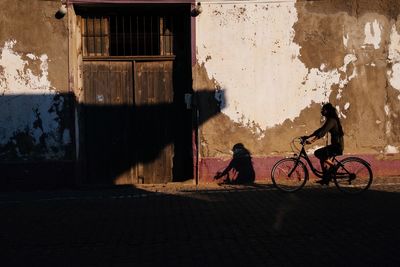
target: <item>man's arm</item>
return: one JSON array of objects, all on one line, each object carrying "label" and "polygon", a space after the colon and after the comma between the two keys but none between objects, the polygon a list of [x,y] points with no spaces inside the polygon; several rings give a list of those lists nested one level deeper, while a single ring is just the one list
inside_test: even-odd
[{"label": "man's arm", "polygon": [[[311,135],[303,137],[305,141],[306,140],[307,140],[307,143],[310,144],[321,138],[327,134],[325,133],[328,133],[330,129],[332,129],[334,126],[335,121],[331,118],[327,119],[323,126],[312,133]],[[314,137],[313,139],[309,140],[306,139],[310,138],[313,137]]]},{"label": "man's arm", "polygon": [[333,128],[335,124],[335,120],[331,118],[328,118],[322,127],[316,130],[312,135],[313,136],[317,137],[318,139],[323,137],[324,136]]}]

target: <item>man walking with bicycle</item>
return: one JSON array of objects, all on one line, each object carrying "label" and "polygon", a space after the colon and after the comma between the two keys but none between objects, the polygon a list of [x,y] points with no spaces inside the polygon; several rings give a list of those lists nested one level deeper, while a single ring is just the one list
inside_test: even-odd
[{"label": "man walking with bicycle", "polygon": [[[306,143],[310,144],[323,137],[329,132],[331,135],[331,144],[324,147],[316,150],[313,154],[320,160],[321,168],[324,174],[323,178],[316,182],[322,185],[328,185],[330,178],[329,167],[333,165],[331,158],[337,155],[342,155],[344,147],[344,134],[336,109],[331,103],[327,103],[322,106],[321,110],[321,114],[325,117],[325,122],[322,127],[314,131],[311,135],[302,137],[303,141],[306,141]],[[307,140],[312,137],[313,139]]]}]

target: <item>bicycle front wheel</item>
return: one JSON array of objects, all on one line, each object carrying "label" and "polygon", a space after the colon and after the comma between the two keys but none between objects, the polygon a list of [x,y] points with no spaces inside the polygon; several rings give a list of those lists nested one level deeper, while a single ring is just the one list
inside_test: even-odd
[{"label": "bicycle front wheel", "polygon": [[303,162],[293,158],[287,158],[280,160],[273,166],[271,174],[271,178],[274,186],[280,190],[287,192],[294,192],[301,189],[305,184],[307,180],[308,174],[306,166]]},{"label": "bicycle front wheel", "polygon": [[345,193],[349,193],[354,194],[360,193],[368,189],[372,183],[373,177],[372,171],[368,163],[362,159],[353,157],[342,160],[338,164],[334,176],[334,182],[337,188],[341,191]]}]

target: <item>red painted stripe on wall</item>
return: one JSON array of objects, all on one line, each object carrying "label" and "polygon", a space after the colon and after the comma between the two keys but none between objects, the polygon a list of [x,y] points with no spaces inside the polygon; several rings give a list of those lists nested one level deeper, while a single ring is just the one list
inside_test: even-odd
[{"label": "red painted stripe on wall", "polygon": [[[375,178],[384,177],[400,176],[400,161],[399,157],[391,159],[390,156],[376,155],[346,155],[339,158],[343,158],[351,156],[355,156],[360,157],[370,163]],[[202,158],[200,161],[200,166],[199,183],[205,183],[214,181],[213,177],[215,176],[216,172],[221,171],[230,163],[230,159],[211,158]],[[266,157],[262,158],[258,157],[253,157],[252,161],[256,176],[256,181],[271,181],[270,176],[273,165],[283,157]],[[319,160],[313,157],[312,160],[314,166],[319,168]],[[310,179],[315,179],[316,177],[312,175],[312,173],[309,169]]]}]

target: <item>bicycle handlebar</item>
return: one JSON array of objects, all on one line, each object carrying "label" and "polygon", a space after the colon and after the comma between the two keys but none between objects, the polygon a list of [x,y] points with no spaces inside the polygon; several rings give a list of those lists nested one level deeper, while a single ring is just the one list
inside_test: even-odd
[{"label": "bicycle handlebar", "polygon": [[299,136],[301,137],[296,137],[291,141],[294,142],[296,140],[298,140],[301,145],[303,146],[307,144],[312,144],[304,137],[306,136]]}]

